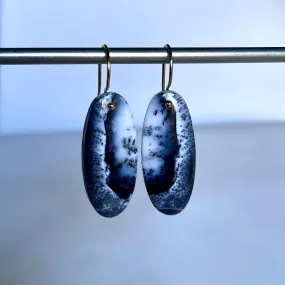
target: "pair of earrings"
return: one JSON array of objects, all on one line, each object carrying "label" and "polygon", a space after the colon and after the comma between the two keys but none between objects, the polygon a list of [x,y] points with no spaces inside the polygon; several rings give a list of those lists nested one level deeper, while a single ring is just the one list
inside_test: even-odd
[{"label": "pair of earrings", "polygon": [[[121,213],[127,206],[134,191],[137,172],[137,158],[136,131],[132,114],[128,104],[122,96],[113,92],[108,92],[110,81],[111,69],[108,45],[103,45],[107,61],[107,81],[104,93],[100,94],[101,90],[101,64],[98,65],[98,96],[94,99],[89,108],[84,127],[82,143],[82,166],[84,182],[87,194],[92,205],[99,214],[105,217],[114,217]],[[196,158],[194,134],[189,110],[183,98],[175,92],[169,90],[172,80],[173,68],[172,51],[169,45],[166,46],[169,58],[169,81],[165,89],[165,63],[162,67],[162,90],[153,97],[148,107],[144,121],[142,139],[142,162],[145,184],[151,201],[157,210],[168,215],[177,214],[185,208],[190,198],[194,183]]]}]

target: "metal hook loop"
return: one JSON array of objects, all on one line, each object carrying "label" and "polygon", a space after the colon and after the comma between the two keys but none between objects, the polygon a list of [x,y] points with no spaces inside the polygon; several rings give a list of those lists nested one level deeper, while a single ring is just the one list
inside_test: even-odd
[{"label": "metal hook loop", "polygon": [[163,64],[162,67],[162,90],[164,91],[168,91],[170,87],[172,82],[173,72],[173,63],[172,50],[169,44],[167,44],[163,47],[167,48],[169,61],[169,77],[167,86],[165,89],[165,68],[166,64]]},{"label": "metal hook loop", "polygon": [[[104,92],[107,92],[110,86],[111,71],[111,67],[110,58],[109,49],[107,45],[105,44],[101,47],[105,49],[104,50],[106,56],[107,66],[107,73],[106,86],[104,90]],[[100,95],[101,91],[101,87],[102,69],[102,64],[98,64],[98,95]]]}]

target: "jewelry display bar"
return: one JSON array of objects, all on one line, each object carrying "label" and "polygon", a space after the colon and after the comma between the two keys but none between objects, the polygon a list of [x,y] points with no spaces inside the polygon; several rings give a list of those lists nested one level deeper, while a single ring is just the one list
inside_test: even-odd
[{"label": "jewelry display bar", "polygon": [[[270,63],[285,62],[285,47],[226,47],[208,48],[172,47],[173,63],[195,64],[210,63]],[[0,48],[0,65],[23,65],[46,64],[102,64],[106,63],[106,56],[103,48],[96,48],[79,47],[75,48]],[[160,64],[169,62],[168,51],[164,48],[143,47],[145,48],[110,48],[110,62],[113,64]]]}]

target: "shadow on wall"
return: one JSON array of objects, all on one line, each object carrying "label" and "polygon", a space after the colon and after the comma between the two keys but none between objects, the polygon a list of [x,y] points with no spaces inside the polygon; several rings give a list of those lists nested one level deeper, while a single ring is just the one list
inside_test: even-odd
[{"label": "shadow on wall", "polygon": [[83,186],[80,156],[81,133],[49,135],[0,136],[0,230],[0,284],[11,285],[56,284],[184,284],[191,280],[190,284],[246,284],[284,284],[285,278],[284,266],[285,262],[285,222],[284,218],[285,160],[284,146],[285,142],[284,124],[263,125],[248,125],[200,127],[196,128],[197,166],[195,185],[189,204],[183,212],[176,216],[164,216],[153,207],[148,197],[142,177],[140,160],[135,191],[128,207],[122,214],[113,219],[104,219],[97,214],[89,202]]}]

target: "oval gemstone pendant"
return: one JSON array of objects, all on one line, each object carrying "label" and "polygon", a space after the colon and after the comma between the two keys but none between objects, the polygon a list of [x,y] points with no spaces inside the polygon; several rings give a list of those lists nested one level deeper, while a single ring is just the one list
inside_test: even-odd
[{"label": "oval gemstone pendant", "polygon": [[191,195],[194,183],[196,158],[195,145],[195,141],[191,118],[188,108],[183,98],[178,94],[172,91],[162,91],[153,97],[148,107],[143,126],[142,149],[142,161],[144,178],[147,190],[151,200],[156,209],[165,214],[172,215],[181,212],[187,204]]},{"label": "oval gemstone pendant", "polygon": [[107,92],[96,97],[91,104],[86,119],[84,129],[82,144],[82,166],[85,188],[90,201],[97,212],[104,217],[114,217],[121,213],[126,207],[130,200],[135,187],[137,168],[137,159],[136,132],[132,115],[128,104],[123,97],[116,93],[111,92]]}]

